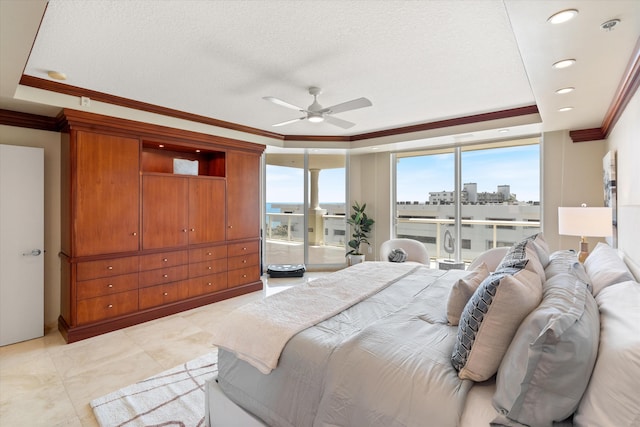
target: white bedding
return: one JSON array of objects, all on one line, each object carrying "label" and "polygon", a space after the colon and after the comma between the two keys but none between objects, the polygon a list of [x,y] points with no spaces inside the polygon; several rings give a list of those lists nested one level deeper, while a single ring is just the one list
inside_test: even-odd
[{"label": "white bedding", "polygon": [[[213,343],[217,346],[233,353],[238,359],[246,361],[266,375],[276,368],[282,350],[288,341],[297,333],[343,311],[405,277],[420,267],[414,264],[379,262],[366,262],[335,273],[328,277],[318,279],[276,294],[264,299],[241,307],[230,314],[215,328]],[[340,283],[339,288],[334,285]]]}]

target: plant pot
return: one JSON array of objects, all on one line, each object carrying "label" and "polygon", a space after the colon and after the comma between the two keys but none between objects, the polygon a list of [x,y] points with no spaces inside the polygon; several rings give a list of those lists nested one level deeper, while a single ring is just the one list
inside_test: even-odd
[{"label": "plant pot", "polygon": [[348,257],[349,264],[350,266],[364,262],[365,258],[365,255],[359,255],[349,254]]}]

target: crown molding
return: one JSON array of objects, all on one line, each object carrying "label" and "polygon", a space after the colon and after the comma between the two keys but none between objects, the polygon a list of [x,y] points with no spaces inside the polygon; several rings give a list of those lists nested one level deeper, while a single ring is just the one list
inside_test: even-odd
[{"label": "crown molding", "polygon": [[569,131],[570,136],[573,142],[580,142],[606,139],[640,85],[640,37],[639,37],[624,75],[611,104],[608,109],[600,128],[585,129]]},{"label": "crown molding", "polygon": [[49,131],[60,131],[61,127],[57,117],[51,117],[27,113],[12,111],[10,110],[0,109],[0,124],[3,125],[28,128]]}]

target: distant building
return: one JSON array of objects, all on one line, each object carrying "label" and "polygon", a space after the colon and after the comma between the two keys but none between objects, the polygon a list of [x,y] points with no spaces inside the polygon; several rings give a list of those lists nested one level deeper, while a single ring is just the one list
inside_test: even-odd
[{"label": "distant building", "polygon": [[[480,204],[493,203],[516,202],[517,200],[515,194],[511,194],[509,185],[499,185],[496,192],[477,192],[477,183],[465,183],[461,192],[461,202],[464,203]],[[439,192],[429,192],[429,203],[434,205],[451,204],[455,203],[455,192],[451,191],[443,191]]]}]

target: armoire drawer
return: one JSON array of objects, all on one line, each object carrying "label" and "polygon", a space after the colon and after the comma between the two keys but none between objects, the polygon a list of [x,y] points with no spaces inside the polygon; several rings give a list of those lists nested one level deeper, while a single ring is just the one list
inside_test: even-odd
[{"label": "armoire drawer", "polygon": [[229,271],[232,270],[243,268],[250,266],[259,264],[259,254],[255,253],[238,256],[228,258],[227,264],[227,268]]},{"label": "armoire drawer", "polygon": [[138,287],[138,273],[131,273],[122,275],[82,281],[77,282],[77,292],[76,296],[77,300],[90,298],[122,292],[139,288]]},{"label": "armoire drawer", "polygon": [[227,289],[227,272],[210,275],[192,278],[189,281],[189,297],[198,296],[222,290]]},{"label": "armoire drawer", "polygon": [[246,284],[255,282],[260,280],[260,276],[259,265],[249,267],[242,269],[232,270],[227,272],[227,287],[230,288]]},{"label": "armoire drawer", "polygon": [[259,253],[259,241],[254,241],[248,242],[229,244],[228,247],[228,256],[231,257],[252,253]]},{"label": "armoire drawer", "polygon": [[80,325],[98,321],[134,312],[138,310],[138,290],[133,290],[115,294],[80,300],[77,303],[77,323]]},{"label": "armoire drawer", "polygon": [[171,252],[166,252],[139,256],[139,270],[142,271],[151,270],[180,265],[188,263],[188,251],[173,251]]},{"label": "armoire drawer", "polygon": [[182,300],[188,298],[188,294],[189,290],[187,281],[183,281],[160,285],[139,289],[139,306],[141,310],[166,304]]},{"label": "armoire drawer", "polygon": [[138,259],[137,255],[132,257],[129,257],[105,260],[78,262],[76,266],[76,280],[80,281],[103,277],[115,276],[123,274],[134,273],[138,271]]},{"label": "armoire drawer", "polygon": [[227,259],[219,259],[217,260],[213,260],[189,264],[189,277],[195,277],[217,273],[221,273],[227,271]]},{"label": "armoire drawer", "polygon": [[189,249],[189,263],[201,262],[213,259],[221,259],[227,257],[227,248],[226,244],[221,246],[217,246],[201,248]]},{"label": "armoire drawer", "polygon": [[139,272],[139,286],[140,288],[177,281],[188,279],[188,265],[179,265],[181,266],[170,267],[153,270]]}]

